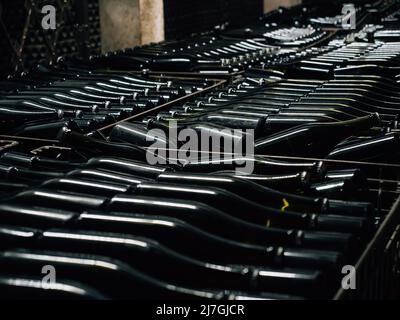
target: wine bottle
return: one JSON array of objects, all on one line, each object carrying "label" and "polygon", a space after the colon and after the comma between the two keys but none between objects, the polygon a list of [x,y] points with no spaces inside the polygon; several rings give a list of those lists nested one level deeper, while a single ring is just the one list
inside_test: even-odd
[{"label": "wine bottle", "polygon": [[177,118],[161,119],[155,119],[147,123],[149,128],[158,128],[166,130],[170,127],[169,121],[176,122],[179,129],[182,128],[189,128],[194,125],[204,123],[210,122],[212,124],[218,125],[234,129],[249,129],[254,130],[254,135],[260,135],[264,130],[266,118],[259,117],[241,116],[229,115],[214,113],[207,114],[195,117],[186,117],[182,119]]},{"label": "wine bottle", "polygon": [[167,147],[172,148],[178,148],[173,142],[168,140],[163,137],[152,135],[147,129],[145,125],[138,123],[126,123],[121,123],[116,125],[111,132],[110,137],[110,141],[117,142],[123,142],[132,144],[137,146],[148,147],[155,143],[158,143]]},{"label": "wine bottle", "polygon": [[106,153],[110,155],[116,155],[132,159],[142,160],[145,161],[146,159],[146,151],[140,148],[129,144],[115,143],[111,143],[103,141],[79,134],[66,128],[64,128],[59,131],[58,138],[61,142],[76,148],[89,154],[93,156]]},{"label": "wine bottle", "polygon": [[[22,274],[34,276],[37,272],[36,270],[42,268],[43,264],[54,266],[59,275],[64,275],[68,279],[90,285],[113,299],[133,299],[140,300],[154,298],[161,299],[165,301],[169,299],[212,299],[241,298],[252,297],[257,298],[279,297],[279,294],[254,294],[254,295],[232,291],[224,292],[205,290],[184,288],[166,283],[138,271],[127,264],[115,259],[108,258],[101,255],[75,254],[42,250],[22,249],[10,250],[0,253],[0,270],[4,273],[10,273],[14,274],[19,271]],[[98,279],[103,279],[99,283]],[[14,233],[19,231],[17,228]]]},{"label": "wine bottle", "polygon": [[378,114],[372,114],[368,116],[346,121],[331,123],[313,123],[292,128],[256,141],[255,146],[256,153],[261,154],[273,154],[299,156],[324,156],[337,144],[346,138],[354,134],[380,124],[380,120]]},{"label": "wine bottle", "polygon": [[9,275],[2,275],[0,278],[0,291],[2,292],[2,296],[7,297],[7,299],[16,300],[28,300],[35,296],[35,300],[42,301],[47,301],[51,299],[62,300],[78,300],[86,301],[91,300],[95,301],[107,300],[106,296],[105,296],[96,290],[86,285],[80,283],[62,280],[57,282],[57,284],[48,284],[45,289],[42,284],[42,279],[39,277],[32,277]]},{"label": "wine bottle", "polygon": [[309,187],[311,176],[309,172],[303,171],[298,173],[277,175],[256,175],[258,174],[245,175],[238,173],[234,171],[221,171],[213,173],[223,176],[229,176],[246,180],[251,181],[266,187],[283,191],[288,191],[305,190]]},{"label": "wine bottle", "polygon": [[[218,174],[219,175],[212,174],[204,175],[191,173],[165,172],[158,176],[157,181],[163,183],[172,183],[178,185],[200,186],[209,187],[214,187],[228,191],[242,198],[245,193],[247,199],[259,204],[269,206],[281,210],[287,201],[288,208],[302,212],[315,213],[323,213],[328,211],[327,199],[318,198],[309,198],[301,196],[297,194],[291,194],[287,192],[278,191],[270,188],[261,186],[250,179],[242,178],[242,176],[233,176]],[[250,177],[253,175],[246,175],[245,177]]]},{"label": "wine bottle", "polygon": [[356,141],[342,146],[339,146],[330,153],[327,158],[333,159],[350,160],[354,160],[354,159],[367,161],[368,160],[373,161],[371,160],[385,159],[386,161],[391,158],[396,156],[392,151],[397,150],[400,143],[400,138],[399,133],[395,132],[390,134],[381,135],[360,141]]}]

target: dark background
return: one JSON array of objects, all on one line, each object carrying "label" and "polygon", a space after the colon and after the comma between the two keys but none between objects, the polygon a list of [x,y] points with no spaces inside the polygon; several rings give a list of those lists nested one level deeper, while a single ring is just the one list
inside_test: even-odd
[{"label": "dark background", "polygon": [[186,37],[193,33],[197,33],[207,31],[217,25],[227,22],[232,26],[245,24],[253,21],[263,14],[263,0],[164,0],[165,24],[165,35],[167,40]]},{"label": "dark background", "polygon": [[[0,78],[4,78],[9,74],[28,70],[39,60],[52,60],[61,55],[73,56],[80,52],[78,41],[77,18],[76,3],[82,3],[82,0],[0,0]],[[164,0],[165,11],[165,30],[166,40],[177,39],[187,37],[192,34],[211,30],[214,26],[229,22],[230,26],[239,26],[253,21],[263,14],[263,0]],[[98,0],[88,0],[88,30],[89,38],[86,44],[89,48],[88,54],[100,53],[101,49],[100,26]],[[43,16],[39,10],[46,4],[53,4],[57,9],[57,31],[44,31],[41,27],[41,20]],[[35,3],[36,11],[32,8],[31,3]]]},{"label": "dark background", "polygon": [[[4,77],[8,74],[18,71],[28,70],[33,64],[42,59],[51,60],[61,55],[75,55],[79,53],[80,49],[78,40],[80,36],[79,29],[76,25],[79,21],[76,4],[81,3],[80,0],[69,0],[65,1],[47,0],[0,0],[0,77]],[[88,49],[89,53],[100,53],[101,49],[100,26],[98,0],[88,0],[87,14],[88,16],[88,28],[84,31],[88,33],[88,40],[85,44]],[[43,16],[40,9],[47,4],[54,5],[57,9],[57,30],[44,31],[41,27],[41,23]],[[34,8],[31,3],[35,3]]]}]

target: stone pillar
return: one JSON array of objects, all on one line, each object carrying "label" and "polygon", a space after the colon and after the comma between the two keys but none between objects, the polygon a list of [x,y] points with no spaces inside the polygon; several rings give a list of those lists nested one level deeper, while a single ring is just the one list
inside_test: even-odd
[{"label": "stone pillar", "polygon": [[165,40],[164,25],[164,0],[140,0],[140,9],[141,31],[141,44],[147,44],[153,42],[159,42]]},{"label": "stone pillar", "polygon": [[100,0],[100,16],[101,22],[102,48],[103,52],[107,52],[139,45],[152,42],[158,42],[164,40],[164,15],[163,0]]},{"label": "stone pillar", "polygon": [[264,0],[264,12],[268,12],[276,9],[281,6],[282,7],[289,7],[300,4],[301,2],[301,0]]}]

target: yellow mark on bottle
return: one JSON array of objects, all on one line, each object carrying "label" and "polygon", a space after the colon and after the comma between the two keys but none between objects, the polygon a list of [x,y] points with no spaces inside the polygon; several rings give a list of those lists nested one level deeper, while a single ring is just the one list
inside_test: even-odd
[{"label": "yellow mark on bottle", "polygon": [[283,200],[283,205],[281,209],[281,210],[283,213],[286,209],[287,208],[289,207],[289,203],[285,198],[281,199]]},{"label": "yellow mark on bottle", "polygon": [[269,226],[270,228],[271,222],[268,218],[266,225],[268,228]]}]

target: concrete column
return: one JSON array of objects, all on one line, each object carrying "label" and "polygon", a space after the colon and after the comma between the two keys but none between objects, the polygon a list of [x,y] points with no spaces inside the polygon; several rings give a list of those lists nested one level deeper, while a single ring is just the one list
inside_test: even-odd
[{"label": "concrete column", "polygon": [[301,0],[264,0],[264,12],[268,12],[276,9],[281,6],[282,7],[289,7],[300,4],[301,2]]},{"label": "concrete column", "polygon": [[158,42],[164,40],[164,15],[163,0],[100,0],[100,9],[101,29],[103,52],[107,52],[139,45],[152,42]]},{"label": "concrete column", "polygon": [[164,0],[140,0],[140,9],[141,31],[141,44],[147,44],[153,42],[159,42],[165,40],[164,25]]}]

